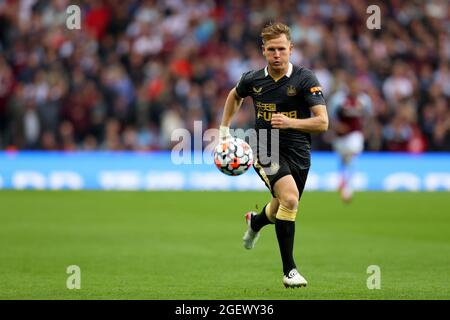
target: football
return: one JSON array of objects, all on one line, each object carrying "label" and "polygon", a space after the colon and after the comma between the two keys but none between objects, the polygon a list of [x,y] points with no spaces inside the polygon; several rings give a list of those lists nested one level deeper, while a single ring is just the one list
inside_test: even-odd
[{"label": "football", "polygon": [[230,140],[225,142],[219,143],[216,147],[214,151],[214,161],[217,168],[223,173],[227,175],[234,176],[240,175],[244,173],[252,166],[253,162],[253,153],[251,148],[248,143],[243,140],[239,138],[234,138]]}]

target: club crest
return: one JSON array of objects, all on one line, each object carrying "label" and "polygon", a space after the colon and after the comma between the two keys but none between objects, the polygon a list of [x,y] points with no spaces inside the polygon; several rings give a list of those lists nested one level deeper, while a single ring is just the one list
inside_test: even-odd
[{"label": "club crest", "polygon": [[291,85],[290,84],[287,88],[287,96],[295,96],[297,93],[297,91],[295,87]]}]

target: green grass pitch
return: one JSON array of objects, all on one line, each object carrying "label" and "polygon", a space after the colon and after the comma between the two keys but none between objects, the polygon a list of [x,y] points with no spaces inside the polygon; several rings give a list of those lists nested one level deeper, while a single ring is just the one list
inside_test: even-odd
[{"label": "green grass pitch", "polygon": [[[308,288],[285,289],[281,282],[281,263],[273,225],[265,228],[255,249],[248,251],[243,248],[241,239],[245,229],[243,213],[259,204],[260,208],[269,198],[266,192],[88,192],[0,191],[0,299],[301,299],[450,299],[450,197],[448,193],[357,193],[354,202],[349,205],[341,203],[336,193],[305,192],[301,203],[296,226],[295,255],[299,269],[309,282]],[[69,265],[78,265],[81,269],[81,290],[66,289],[66,270]],[[378,265],[381,270],[381,289],[369,290],[366,286],[368,265]]]}]

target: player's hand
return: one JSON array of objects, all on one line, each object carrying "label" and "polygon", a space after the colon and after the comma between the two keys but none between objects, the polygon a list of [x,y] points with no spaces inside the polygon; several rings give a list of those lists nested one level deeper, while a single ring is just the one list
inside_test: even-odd
[{"label": "player's hand", "polygon": [[220,125],[219,132],[219,136],[220,142],[225,142],[233,139],[232,138],[232,137],[229,130],[229,127],[221,126]]},{"label": "player's hand", "polygon": [[271,124],[273,128],[282,129],[287,129],[292,127],[292,119],[280,113],[274,113],[273,115],[272,113]]}]

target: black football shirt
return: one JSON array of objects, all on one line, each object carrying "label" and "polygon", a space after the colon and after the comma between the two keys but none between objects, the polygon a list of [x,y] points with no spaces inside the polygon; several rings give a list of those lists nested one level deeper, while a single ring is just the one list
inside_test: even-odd
[{"label": "black football shirt", "polygon": [[[291,118],[302,119],[311,117],[310,107],[317,105],[325,105],[325,102],[320,85],[316,77],[312,71],[304,67],[294,66],[290,63],[288,73],[276,81],[268,74],[267,67],[263,69],[247,72],[243,74],[236,87],[236,91],[239,96],[243,98],[250,96],[252,97],[255,110],[255,127],[257,134],[262,129],[267,129],[267,139],[258,139],[258,153],[264,148],[270,155],[270,141],[272,132],[271,119],[273,113],[281,113]],[[309,133],[293,129],[280,129],[278,133],[280,153],[295,165],[303,169],[309,168],[310,162],[311,137]]]}]

